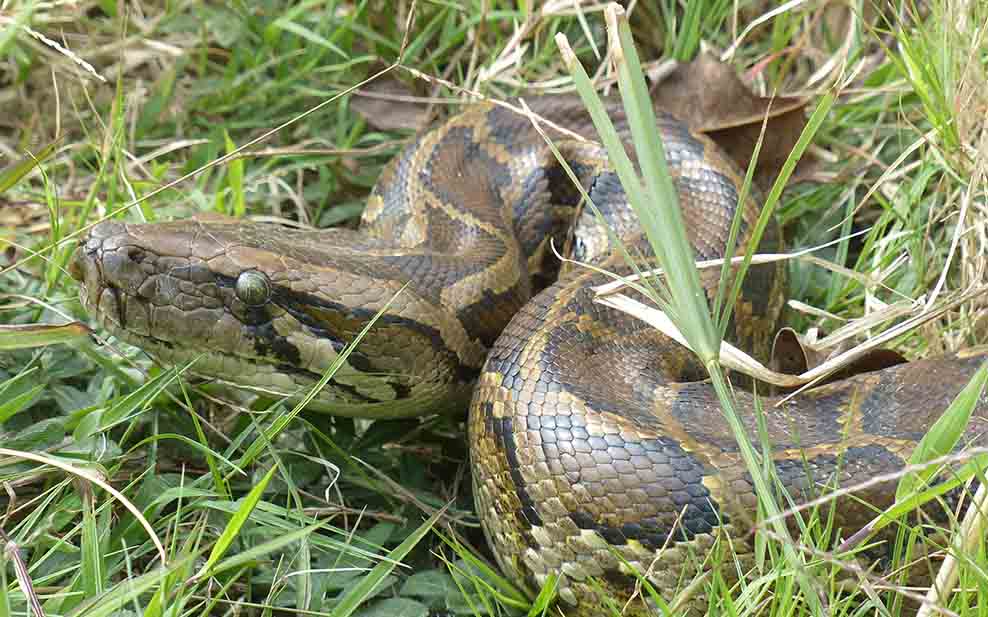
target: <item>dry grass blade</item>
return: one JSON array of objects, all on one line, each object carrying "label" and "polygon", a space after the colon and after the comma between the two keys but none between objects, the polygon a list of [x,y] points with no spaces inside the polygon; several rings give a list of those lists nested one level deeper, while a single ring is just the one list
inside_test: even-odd
[{"label": "dry grass blade", "polygon": [[965,514],[961,527],[954,536],[951,550],[947,555],[941,565],[936,578],[927,595],[916,617],[930,617],[935,611],[941,612],[940,606],[945,604],[959,576],[959,562],[958,555],[973,555],[983,538],[988,520],[988,486],[982,482]]},{"label": "dry grass blade", "polygon": [[[27,600],[35,617],[45,617],[46,613],[34,588],[27,565],[21,557],[19,546],[9,538],[3,530],[0,530],[0,540],[3,544],[3,552],[12,562],[17,582],[21,592]],[[0,567],[4,563],[0,560]]]},{"label": "dry grass blade", "polygon": [[[803,259],[811,257],[813,253],[864,234],[870,230],[862,230],[826,243],[797,251],[784,253],[756,253],[752,255],[751,264],[756,265],[772,263],[796,259]],[[624,276],[612,282],[594,287],[593,291],[599,296],[604,296],[615,293],[624,287],[647,277],[657,277],[664,276],[665,272],[661,267],[644,271],[639,274]],[[717,259],[694,261],[696,269],[704,269],[724,266],[725,259],[719,258]],[[730,265],[740,265],[746,260],[745,256],[733,256],[730,261]],[[579,262],[561,257],[565,262],[580,264]]]},{"label": "dry grass blade", "polygon": [[15,458],[33,461],[38,463],[55,467],[100,487],[108,492],[122,504],[136,519],[146,531],[158,552],[162,565],[166,564],[167,558],[165,549],[151,524],[143,515],[140,509],[110,484],[90,471],[64,462],[53,457],[3,448],[0,448],[0,455],[9,456]]},{"label": "dry grass blade", "polygon": [[[787,388],[812,385],[847,366],[868,353],[917,328],[938,319],[964,303],[987,292],[988,287],[971,290],[946,302],[931,311],[919,307],[921,312],[909,319],[799,375],[782,374],[771,370],[741,350],[726,342],[721,342],[720,353],[720,362],[727,367],[771,384]],[[685,336],[665,312],[622,294],[612,293],[603,297],[598,297],[596,301],[606,306],[625,312],[646,322],[687,348],[693,350]],[[905,307],[900,305],[890,306],[887,314],[875,313],[883,319],[901,315]],[[866,323],[870,326],[879,321],[874,315]],[[840,341],[848,336],[848,330],[841,333]],[[780,403],[800,393],[798,391],[783,399]],[[865,326],[855,325],[850,333]],[[828,345],[836,344],[840,340],[829,340]],[[912,305],[912,310],[916,310],[916,306]]]},{"label": "dry grass blade", "polygon": [[[859,318],[855,318],[821,338],[816,338],[806,341],[813,351],[819,352],[836,347],[845,342],[859,336],[867,336],[870,330],[897,319],[902,318],[918,311],[917,303],[910,300],[903,300],[892,304],[886,305]],[[808,307],[804,305],[796,310],[803,310],[812,311],[812,307]],[[828,314],[816,313],[827,318],[834,318]],[[796,303],[790,302],[790,306]]]}]

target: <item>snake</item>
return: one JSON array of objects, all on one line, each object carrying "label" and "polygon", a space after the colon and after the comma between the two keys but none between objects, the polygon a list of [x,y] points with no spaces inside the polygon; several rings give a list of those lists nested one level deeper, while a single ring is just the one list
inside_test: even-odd
[{"label": "snake", "polygon": [[[703,366],[683,347],[639,320],[595,301],[594,286],[627,269],[625,254],[648,261],[648,245],[580,100],[547,95],[529,100],[531,112],[544,121],[541,134],[529,116],[494,103],[475,103],[414,138],[384,168],[356,228],[307,229],[208,214],[171,222],[133,223],[110,219],[93,226],[72,257],[70,272],[79,282],[81,303],[103,328],[165,365],[189,365],[190,373],[272,397],[301,398],[334,366],[338,370],[309,401],[309,409],[362,418],[392,418],[468,410],[467,427],[475,504],[488,543],[501,572],[530,591],[554,580],[559,603],[569,615],[598,615],[616,599],[629,615],[655,614],[654,600],[639,590],[643,579],[667,597],[707,570],[719,550],[735,570],[754,559],[757,498],[751,477]],[[737,412],[753,443],[767,443],[776,478],[794,502],[901,470],[921,439],[985,360],[984,350],[973,348],[941,357],[918,360],[841,379],[790,397],[739,388],[734,393]],[[722,257],[737,216],[739,252],[750,249],[760,208],[758,191],[743,192],[740,169],[715,143],[659,109],[656,122],[696,259]],[[785,269],[777,263],[752,267],[727,329],[728,339],[764,357],[783,304]],[[849,536],[895,500],[894,478],[829,502],[834,532]],[[985,445],[985,399],[981,399],[961,440],[962,445]],[[754,249],[773,253],[782,247],[782,230],[773,222]],[[608,103],[608,114],[623,136],[629,124],[620,105]],[[720,271],[700,275],[709,297],[716,289]],[[597,209],[584,207],[583,191]]]}]

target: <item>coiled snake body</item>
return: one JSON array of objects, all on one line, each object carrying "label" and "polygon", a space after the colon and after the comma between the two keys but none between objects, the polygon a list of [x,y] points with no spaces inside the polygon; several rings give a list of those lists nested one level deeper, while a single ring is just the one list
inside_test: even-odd
[{"label": "coiled snake body", "polygon": [[[462,407],[471,393],[469,432],[476,505],[492,548],[504,572],[535,587],[557,573],[559,597],[581,614],[597,614],[601,590],[622,597],[634,582],[628,566],[637,568],[666,593],[689,581],[726,530],[733,553],[742,558],[751,557],[750,526],[756,503],[752,484],[703,371],[680,348],[638,321],[593,302],[588,286],[602,280],[590,270],[564,267],[556,282],[536,294],[535,285],[554,270],[549,237],[583,261],[620,269],[602,227],[590,213],[580,214],[567,244],[578,196],[528,119],[498,107],[478,104],[416,139],[387,167],[369,200],[360,230],[302,231],[217,217],[144,225],[105,222],[94,228],[71,264],[85,305],[106,328],[167,364],[198,359],[192,372],[278,396],[305,394],[373,315],[398,296],[312,405],[342,414],[384,418]],[[978,352],[910,363],[822,386],[774,408],[774,399],[763,399],[764,421],[779,477],[798,503],[824,483],[847,485],[897,468],[983,360]],[[753,201],[738,205],[739,173],[718,149],[669,116],[659,115],[662,136],[698,259],[720,256],[736,209],[743,208],[742,237],[747,237],[759,210]],[[600,147],[551,133],[608,222],[627,243],[640,245],[637,228]],[[732,339],[763,353],[780,305],[782,278],[774,266],[754,271],[736,311]],[[894,482],[841,501],[834,524],[850,534],[891,502]],[[532,109],[552,122],[594,137],[586,114],[574,99],[537,99]],[[759,442],[752,395],[738,391],[738,404],[752,439]],[[982,443],[983,403],[964,437]],[[773,250],[780,236],[770,232],[761,249]],[[611,114],[621,129],[620,110]],[[648,611],[638,603],[629,612]]]}]

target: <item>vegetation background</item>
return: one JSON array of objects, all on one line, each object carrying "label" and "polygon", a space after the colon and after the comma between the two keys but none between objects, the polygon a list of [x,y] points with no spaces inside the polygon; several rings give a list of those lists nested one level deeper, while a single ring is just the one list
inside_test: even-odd
[{"label": "vegetation background", "polygon": [[[167,220],[205,211],[286,219],[320,227],[355,223],[382,165],[421,127],[450,114],[466,99],[572,89],[553,37],[562,31],[601,86],[609,82],[601,4],[576,0],[264,1],[224,3],[0,0],[0,300],[0,322],[10,325],[86,321],[64,266],[85,227],[109,215],[134,220]],[[534,604],[492,568],[472,503],[462,417],[366,422],[302,415],[283,425],[283,407],[209,384],[197,384],[112,339],[81,340],[73,327],[53,332],[8,328],[0,339],[0,615],[218,614],[453,615],[540,612],[551,592]],[[658,0],[628,4],[637,44],[650,75],[663,76],[671,61],[688,62],[703,47],[730,64],[754,93],[818,98],[832,92],[837,98],[780,205],[779,216],[793,247],[838,242],[791,266],[789,322],[800,331],[814,325],[828,331],[875,313],[906,314],[922,302],[940,305],[984,284],[988,134],[988,6],[975,0],[746,2]],[[749,587],[714,583],[707,592],[724,615],[808,613],[786,560],[771,553]],[[819,550],[806,559],[824,582],[831,614],[900,614],[903,595],[890,583],[849,590],[842,583],[847,564],[823,557],[834,542],[812,528],[801,540]],[[910,358],[986,341],[983,300],[975,296],[894,342]],[[976,546],[963,572],[972,592],[951,597],[949,609],[973,615],[988,593],[983,546]],[[220,166],[208,164],[291,120],[291,124]],[[872,335],[888,325],[868,322],[858,336]],[[380,80],[351,89],[388,66]]]}]

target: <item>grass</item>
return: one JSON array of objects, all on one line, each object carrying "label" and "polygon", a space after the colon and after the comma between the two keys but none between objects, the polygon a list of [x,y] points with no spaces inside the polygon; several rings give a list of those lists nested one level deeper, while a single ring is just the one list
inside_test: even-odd
[{"label": "grass", "polygon": [[[283,408],[210,386],[187,383],[178,370],[153,366],[133,348],[86,343],[21,345],[32,333],[6,331],[0,363],[0,506],[0,616],[26,614],[32,588],[46,613],[91,616],[126,611],[148,615],[243,611],[384,615],[466,614],[528,611],[524,596],[490,567],[472,504],[461,418],[365,422],[302,415],[282,427]],[[10,325],[60,323],[82,314],[65,268],[74,237],[88,224],[138,198],[148,197],[123,217],[161,221],[207,210],[285,217],[320,225],[353,223],[383,163],[406,141],[409,132],[376,129],[352,109],[355,95],[336,96],[395,61],[405,41],[402,65],[389,73],[408,93],[432,101],[462,98],[448,83],[503,99],[521,84],[571,85],[553,37],[562,32],[591,73],[607,45],[602,15],[591,8],[574,16],[571,3],[484,2],[460,3],[291,2],[273,1],[226,6],[196,3],[125,7],[107,1],[66,5],[11,1],[0,13],[0,168],[58,144],[39,169],[9,184],[0,172],[0,239],[7,251],[0,265],[1,322]],[[792,262],[790,295],[814,311],[790,311],[788,321],[797,328],[833,328],[901,299],[951,297],[984,279],[988,80],[987,12],[982,3],[902,2],[878,12],[866,1],[852,11],[798,3],[772,15],[713,0],[704,3],[642,2],[631,20],[642,59],[690,58],[702,40],[718,50],[734,49],[732,60],[756,89],[838,97],[809,150],[819,162],[806,173],[819,182],[794,184],[782,195],[777,212],[794,247],[842,239],[820,256],[856,273],[845,277],[803,261]],[[834,547],[826,519],[805,514],[796,547],[813,547],[801,566],[828,586],[822,594],[833,615],[904,614],[901,595],[863,584],[841,593],[848,564],[821,558]],[[741,589],[715,576],[709,590],[729,614],[812,614],[793,582],[793,558],[765,541],[758,576]],[[984,341],[984,313],[976,298],[895,343],[912,357]],[[983,545],[962,554],[961,584],[970,591],[946,599],[949,609],[970,616],[986,598]],[[152,194],[165,184],[294,119],[250,154]],[[903,560],[919,529],[900,524],[898,558]],[[444,116],[454,106],[429,103],[426,112]],[[121,498],[99,489],[99,479],[109,480]],[[415,19],[406,39],[403,25],[414,5]],[[41,461],[10,454],[30,451]],[[316,114],[300,115],[328,100]]]}]

